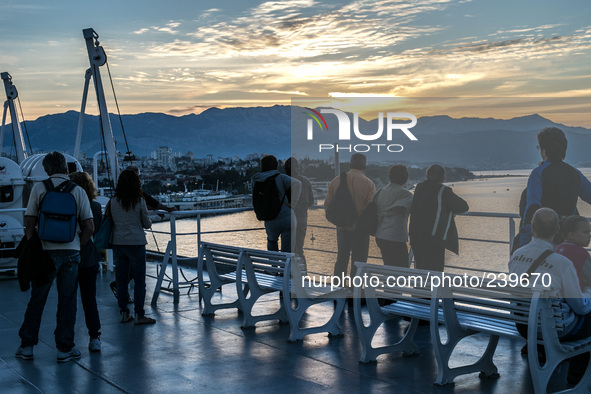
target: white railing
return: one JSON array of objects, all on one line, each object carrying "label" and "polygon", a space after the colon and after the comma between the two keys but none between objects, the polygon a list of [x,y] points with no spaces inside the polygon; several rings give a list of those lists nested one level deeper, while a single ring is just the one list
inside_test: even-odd
[{"label": "white railing", "polygon": [[[173,295],[174,303],[178,303],[180,294],[180,289],[184,286],[194,287],[195,279],[188,279],[181,273],[183,277],[183,281],[179,281],[179,268],[178,264],[181,259],[177,254],[178,237],[182,236],[197,235],[197,241],[196,248],[198,252],[201,241],[201,235],[206,234],[225,233],[243,231],[263,231],[265,227],[210,231],[202,232],[201,223],[202,215],[221,214],[227,214],[252,210],[252,208],[235,208],[231,209],[215,209],[188,211],[175,211],[170,213],[170,232],[153,230],[147,230],[157,234],[170,234],[170,239],[167,244],[166,250],[161,258],[163,258],[161,267],[156,278],[157,282],[152,299],[152,304],[156,304],[159,294],[161,290],[169,290]],[[507,244],[510,252],[512,247],[512,243],[517,231],[515,220],[519,218],[518,214],[508,213],[468,212],[460,215],[463,216],[507,219],[509,224],[508,241],[462,237],[459,239],[465,241],[503,244]],[[195,216],[197,227],[196,232],[191,232],[177,233],[176,226],[177,215],[181,216],[184,218],[188,215]],[[172,270],[172,276],[167,279],[166,268],[170,262]],[[306,248],[307,250],[335,254],[336,252],[332,251]],[[321,228],[334,229],[334,227],[309,225],[309,228]],[[168,287],[162,287],[163,281],[169,281],[172,288]],[[466,268],[464,267],[456,267],[451,265],[447,267],[451,269]],[[476,268],[469,268],[469,270],[476,271],[483,271]],[[381,259],[380,257],[374,256],[370,256],[370,258]],[[412,261],[412,252],[408,259]],[[488,268],[487,273],[492,271]]]}]

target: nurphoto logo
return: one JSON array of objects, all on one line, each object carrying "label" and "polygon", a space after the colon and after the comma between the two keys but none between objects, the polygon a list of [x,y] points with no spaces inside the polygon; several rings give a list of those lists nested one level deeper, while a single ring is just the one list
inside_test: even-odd
[{"label": "nurphoto logo", "polygon": [[[319,112],[310,108],[305,108],[311,112],[306,112],[311,118],[307,120],[307,140],[312,141],[314,138],[314,125],[317,125],[321,132],[329,132],[327,122],[323,114],[330,114],[335,116],[338,123],[338,141],[351,141],[352,137],[361,141],[376,141],[383,139],[384,127],[386,131],[386,141],[390,142],[394,133],[400,131],[411,141],[418,141],[415,135],[409,130],[417,124],[417,119],[413,114],[400,112],[387,112],[385,119],[383,111],[378,113],[378,129],[374,132],[361,132],[359,125],[359,113],[353,113],[353,120],[352,125],[348,114],[343,111],[336,109],[330,109],[322,108]],[[318,145],[319,152],[330,150],[354,152],[384,151],[393,152],[401,152],[405,148],[400,144],[375,143],[347,144],[332,144],[322,143]],[[401,122],[405,119],[410,119],[409,123]]]}]

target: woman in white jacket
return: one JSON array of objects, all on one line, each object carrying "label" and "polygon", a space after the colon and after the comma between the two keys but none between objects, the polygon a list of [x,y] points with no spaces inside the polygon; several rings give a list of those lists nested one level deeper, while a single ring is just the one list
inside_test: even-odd
[{"label": "woman in white jacket", "polygon": [[389,177],[390,183],[385,187],[376,193],[375,200],[377,206],[378,220],[378,225],[375,236],[377,244],[381,251],[382,257],[385,265],[404,267],[408,267],[408,248],[407,244],[408,236],[408,219],[413,197],[411,192],[403,188],[408,179],[408,170],[406,166],[402,165],[392,165],[389,170]]},{"label": "woman in white jacket", "polygon": [[[120,174],[115,192],[115,196],[110,200],[107,214],[111,215],[113,222],[113,230],[112,239],[114,259],[116,263],[117,275],[117,296],[120,309],[122,324],[135,319],[135,324],[149,324],[156,323],[154,319],[145,316],[144,305],[146,290],[145,284],[146,264],[146,240],[144,229],[150,228],[152,223],[149,218],[146,203],[142,195],[141,183],[138,175],[130,170],[125,170]],[[127,305],[129,299],[128,290],[129,275],[130,267],[135,282],[134,291],[134,306],[135,318],[130,315]]]}]

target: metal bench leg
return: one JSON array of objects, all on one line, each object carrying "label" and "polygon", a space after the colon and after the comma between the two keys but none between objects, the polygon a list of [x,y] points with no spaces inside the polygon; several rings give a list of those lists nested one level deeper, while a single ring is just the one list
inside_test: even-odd
[{"label": "metal bench leg", "polygon": [[[546,299],[537,299],[532,302],[532,310],[535,312],[530,312],[528,327],[528,359],[534,387],[536,393],[545,393],[549,382],[555,370],[562,361],[589,351],[589,347],[578,349],[574,351],[568,351],[561,345],[556,332],[552,325],[554,321],[553,310],[550,302]],[[546,358],[545,364],[542,367],[539,362],[537,345],[538,341],[529,339],[530,338],[538,338],[537,325],[530,327],[533,321],[538,321],[538,318],[541,323],[542,336]],[[591,392],[591,368],[587,366],[587,369],[581,380],[577,386],[565,392]]]},{"label": "metal bench leg", "polygon": [[499,340],[499,336],[495,335],[490,335],[489,343],[484,353],[480,359],[474,364],[473,363],[473,368],[479,370],[481,377],[491,378],[495,378],[500,376],[498,373],[498,369],[494,363],[493,358]]},{"label": "metal bench leg", "polygon": [[[455,348],[462,339],[468,336],[475,334],[476,332],[463,329],[460,325],[453,305],[453,301],[449,295],[441,297],[434,296],[431,301],[431,336],[435,355],[438,365],[438,372],[435,384],[440,386],[453,383],[455,377],[461,375],[476,372],[481,372],[486,376],[497,376],[497,369],[493,362],[493,356],[497,346],[499,338],[499,335],[491,335],[486,350],[477,362],[472,364],[454,368],[449,368],[449,362]],[[444,344],[441,337],[440,329],[437,323],[439,319],[439,307],[441,301],[443,312],[445,319],[445,329],[447,332],[447,340]],[[442,288],[436,289],[443,293],[449,290]]]},{"label": "metal bench leg", "polygon": [[[281,322],[288,322],[287,314],[281,302],[280,307],[275,313],[264,315],[253,315],[252,312],[254,306],[260,297],[277,290],[265,291],[255,286],[250,286],[250,290],[246,285],[245,290],[237,289],[239,299],[240,307],[243,313],[243,322],[241,326],[243,328],[254,327],[257,322],[261,321],[278,319]],[[237,286],[242,287],[242,283],[236,282]]]},{"label": "metal bench leg", "polygon": [[215,295],[217,291],[222,289],[223,285],[233,283],[228,281],[224,281],[219,278],[214,274],[210,274],[210,282],[209,286],[205,286],[205,282],[201,276],[199,278],[199,293],[203,301],[204,306],[202,312],[202,316],[213,315],[216,310],[222,309],[235,308],[239,308],[240,306],[238,299],[230,303],[217,304],[213,304],[212,301],[213,296]]},{"label": "metal bench leg", "polygon": [[[328,332],[330,336],[337,336],[342,335],[342,331],[338,325],[338,321],[344,309],[346,298],[334,298],[315,299],[299,298],[295,299],[297,305],[294,309],[291,305],[292,298],[284,295],[284,308],[286,309],[288,318],[290,325],[290,334],[288,342],[294,342],[298,340],[302,340],[306,335],[317,333]],[[321,326],[304,328],[300,327],[300,323],[308,308],[314,305],[327,302],[336,303],[331,317],[326,323]]]},{"label": "metal bench leg", "polygon": [[498,377],[498,370],[493,361],[493,357],[499,340],[499,335],[490,335],[489,342],[486,349],[478,361],[472,364],[462,366],[453,368],[449,368],[449,362],[455,348],[462,339],[468,336],[475,334],[475,332],[463,330],[450,330],[446,326],[448,337],[447,342],[444,344],[441,339],[439,328],[435,323],[435,327],[431,326],[431,336],[434,341],[433,345],[434,351],[438,365],[438,375],[435,384],[440,386],[453,383],[453,380],[460,375],[476,372],[481,372],[480,377]]},{"label": "metal bench leg", "polygon": [[372,341],[374,336],[379,327],[385,322],[394,318],[398,318],[398,316],[385,314],[381,309],[376,298],[367,298],[366,303],[370,318],[369,325],[365,326],[363,322],[361,311],[361,302],[359,298],[354,298],[354,309],[356,329],[359,334],[362,345],[362,354],[359,362],[366,363],[375,361],[379,355],[396,351],[401,351],[406,355],[418,354],[418,350],[414,343],[414,337],[418,324],[418,319],[412,319],[410,325],[407,329],[402,339],[395,344],[381,347],[372,347]]}]

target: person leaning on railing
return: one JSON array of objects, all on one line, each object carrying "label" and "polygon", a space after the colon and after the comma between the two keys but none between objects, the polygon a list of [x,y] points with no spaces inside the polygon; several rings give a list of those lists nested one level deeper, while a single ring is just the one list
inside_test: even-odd
[{"label": "person leaning on railing", "polygon": [[[579,196],[583,201],[591,204],[591,183],[579,170],[564,162],[568,143],[563,131],[555,127],[548,127],[541,130],[538,134],[538,147],[542,161],[539,166],[532,171],[528,180],[526,192],[526,205],[524,219],[520,228],[519,237],[519,247],[527,244],[531,238],[531,221],[536,210],[542,207],[552,208],[561,218],[577,214],[577,204]],[[557,232],[554,243],[562,243],[562,237]]]},{"label": "person leaning on railing", "polygon": [[380,249],[382,256],[385,265],[404,267],[408,267],[408,248],[407,244],[408,236],[408,219],[413,197],[412,193],[403,187],[408,179],[408,168],[404,165],[392,165],[389,170],[389,177],[390,183],[382,189],[373,197],[377,205],[378,221],[378,225],[375,236],[376,243]]},{"label": "person leaning on railing", "polygon": [[468,211],[469,207],[466,201],[454,193],[450,187],[443,185],[445,178],[445,169],[439,165],[432,165],[427,170],[426,175],[427,179],[416,186],[412,203],[409,228],[410,241],[415,261],[415,268],[439,271],[443,271],[446,249],[458,254],[459,248],[458,234],[453,215]]}]

